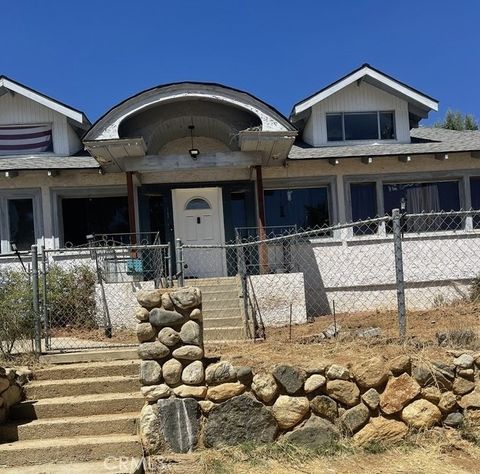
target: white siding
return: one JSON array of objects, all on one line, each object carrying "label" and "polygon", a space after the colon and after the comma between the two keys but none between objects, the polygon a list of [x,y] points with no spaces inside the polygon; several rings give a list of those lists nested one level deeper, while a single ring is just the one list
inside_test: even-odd
[{"label": "white siding", "polygon": [[[314,146],[330,145],[329,146],[343,145],[346,142],[327,142],[326,121],[326,114],[336,112],[395,111],[396,135],[397,139],[388,142],[410,143],[408,103],[401,99],[367,83],[361,82],[359,86],[352,84],[335,94],[312,107],[312,113],[305,127],[303,138],[306,142]],[[361,141],[357,143],[363,144],[367,141]],[[358,142],[347,142],[353,144]]]}]

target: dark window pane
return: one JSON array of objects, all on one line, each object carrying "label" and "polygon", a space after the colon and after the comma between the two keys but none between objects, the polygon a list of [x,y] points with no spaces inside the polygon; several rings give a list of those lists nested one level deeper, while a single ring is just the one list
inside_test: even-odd
[{"label": "dark window pane", "polygon": [[8,200],[8,212],[10,235],[10,243],[15,243],[18,250],[28,250],[35,242],[33,204],[33,200],[29,198],[25,199],[14,199]]},{"label": "dark window pane", "polygon": [[342,141],[343,139],[342,114],[328,114],[326,118],[327,122],[327,141]]},{"label": "dark window pane", "polygon": [[86,235],[93,234],[129,233],[127,197],[103,197],[101,198],[66,198],[62,200],[62,210],[64,233],[64,243],[69,242],[74,245],[78,245],[86,243]]},{"label": "dark window pane", "polygon": [[[472,209],[476,210],[480,210],[480,177],[471,177],[470,179],[471,201],[471,205]],[[480,216],[474,215],[473,218],[473,224],[475,228],[480,228]]]},{"label": "dark window pane", "polygon": [[372,113],[360,113],[344,114],[345,139],[348,140],[378,139],[378,129],[377,112]]},{"label": "dark window pane", "polygon": [[166,228],[165,219],[167,212],[165,205],[165,198],[161,195],[154,196],[149,196],[148,203],[149,201],[149,212],[150,232],[159,232],[160,242],[162,243],[166,243]]},{"label": "dark window pane", "polygon": [[241,238],[245,238],[249,235],[247,227],[246,192],[232,192],[230,194],[231,216],[233,228],[238,232]]},{"label": "dark window pane", "polygon": [[394,116],[393,112],[380,112],[380,139],[395,139],[394,120]]},{"label": "dark window pane", "polygon": [[187,210],[195,210],[210,209],[210,205],[205,199],[201,198],[192,198],[187,204],[185,208]]},{"label": "dark window pane", "polygon": [[[377,215],[376,196],[376,187],[375,183],[352,183],[350,186],[351,195],[352,217],[352,221],[357,221],[375,217]],[[354,234],[359,235],[376,233],[377,226],[371,225],[364,225],[362,226],[355,226],[354,230]]]}]

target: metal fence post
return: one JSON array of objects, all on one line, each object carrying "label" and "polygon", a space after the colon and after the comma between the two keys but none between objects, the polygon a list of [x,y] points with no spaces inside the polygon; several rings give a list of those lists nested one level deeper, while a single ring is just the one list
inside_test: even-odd
[{"label": "metal fence post", "polygon": [[42,286],[42,307],[43,325],[45,341],[45,350],[50,350],[50,343],[48,335],[49,324],[48,319],[48,300],[47,277],[47,256],[45,251],[45,247],[42,245],[40,249],[41,266]]},{"label": "metal fence post", "polygon": [[181,287],[185,286],[184,285],[184,261],[183,248],[181,239],[177,238],[179,239],[176,239],[176,259],[177,273],[177,277],[178,285]]},{"label": "metal fence post", "polygon": [[31,248],[32,277],[32,298],[34,317],[34,348],[37,355],[41,355],[41,321],[40,317],[39,304],[38,263],[38,250],[37,245],[32,245]]},{"label": "metal fence post", "polygon": [[172,256],[173,258],[172,251],[172,244],[170,240],[168,243],[167,253],[168,265],[168,285],[169,287],[173,287],[173,279]]},{"label": "metal fence post", "polygon": [[403,339],[406,337],[406,314],[405,291],[405,287],[403,267],[402,238],[402,232],[401,213],[399,209],[394,209],[392,212],[394,248],[395,262],[395,272],[397,296],[397,306],[399,330],[400,338]]}]

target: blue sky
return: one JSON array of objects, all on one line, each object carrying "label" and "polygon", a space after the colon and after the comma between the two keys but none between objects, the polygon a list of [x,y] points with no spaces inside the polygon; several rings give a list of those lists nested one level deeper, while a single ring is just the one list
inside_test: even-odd
[{"label": "blue sky", "polygon": [[115,0],[42,0],[0,0],[2,49],[0,56],[0,73],[80,109],[93,121],[118,102],[144,89],[163,83],[189,80],[218,82],[250,92],[287,114],[293,104],[366,62],[440,100],[440,113],[431,115],[430,122],[443,115],[448,107],[480,116],[480,2],[473,0],[396,0],[337,0],[333,2],[317,0],[290,1],[282,0]]}]

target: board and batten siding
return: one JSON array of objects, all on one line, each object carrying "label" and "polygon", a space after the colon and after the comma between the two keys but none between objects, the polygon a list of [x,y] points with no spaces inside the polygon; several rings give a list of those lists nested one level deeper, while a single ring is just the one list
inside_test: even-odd
[{"label": "board and batten siding", "polygon": [[[308,144],[315,146],[340,146],[346,143],[351,144],[361,143],[363,144],[367,141],[327,142],[326,118],[326,114],[338,112],[395,111],[396,140],[388,140],[388,142],[403,143],[410,143],[410,133],[408,107],[407,101],[401,99],[365,82],[361,82],[359,86],[355,83],[348,86],[317,104],[312,107],[312,113],[305,127],[303,138]],[[374,142],[379,140],[371,140]]]},{"label": "board and batten siding", "polygon": [[81,149],[81,145],[80,141],[70,125],[69,125],[65,116],[18,94],[13,94],[6,93],[0,97],[0,125],[52,124],[52,129],[53,149],[55,154],[66,155],[72,154]]}]

